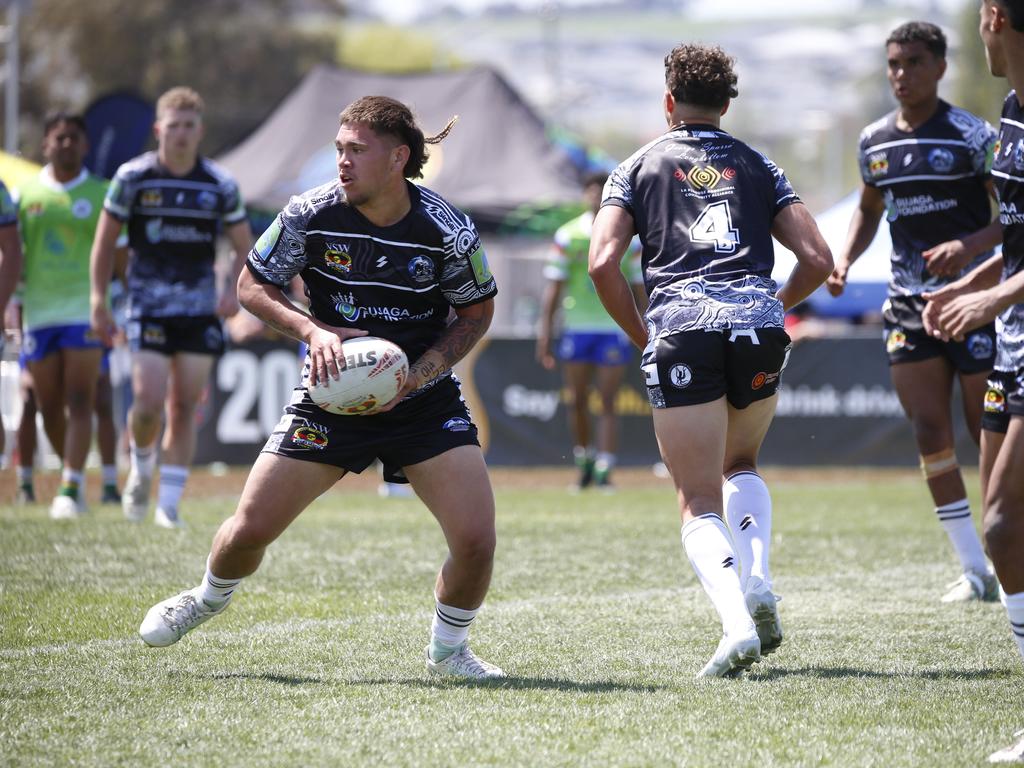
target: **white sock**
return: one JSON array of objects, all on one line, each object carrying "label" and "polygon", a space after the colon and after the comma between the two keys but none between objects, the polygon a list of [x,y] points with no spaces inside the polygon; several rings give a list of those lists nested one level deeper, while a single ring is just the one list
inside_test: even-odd
[{"label": "white sock", "polygon": [[443,604],[435,598],[435,613],[432,621],[430,652],[431,658],[435,661],[440,661],[458,649],[468,639],[469,627],[480,609],[464,609]]},{"label": "white sock", "polygon": [[1005,605],[1012,632],[1019,652],[1024,660],[1024,592],[1005,595]]},{"label": "white sock", "polygon": [[601,472],[610,470],[615,466],[616,460],[615,454],[603,451],[598,451],[595,457],[595,470]]},{"label": "white sock", "polygon": [[231,597],[233,592],[242,579],[228,579],[217,577],[210,572],[209,559],[200,590],[200,598],[212,608],[218,608],[224,605]]},{"label": "white sock", "polygon": [[65,467],[62,471],[61,477],[63,485],[73,485],[81,488],[83,480],[83,471],[76,471]]},{"label": "white sock", "polygon": [[759,577],[771,588],[769,556],[772,520],[772,504],[769,490],[761,477],[753,471],[742,471],[731,476],[723,483],[723,497],[725,517],[732,535],[736,552],[739,558],[742,584],[751,576]]},{"label": "white sock", "polygon": [[102,467],[102,479],[104,485],[116,485],[118,478],[118,473],[116,464],[109,465],[105,464]]},{"label": "white sock", "polygon": [[167,465],[161,465],[160,472],[157,506],[165,511],[177,510],[189,473],[189,469],[183,466]]},{"label": "white sock", "polygon": [[681,536],[683,546],[691,565],[719,615],[726,635],[736,632],[744,633],[754,630],[754,624],[748,612],[741,587],[735,552],[726,525],[717,514],[704,514],[683,525]]},{"label": "white sock", "polygon": [[978,535],[974,525],[968,500],[967,498],[935,508],[936,515],[947,534],[960,561],[963,570],[984,574],[989,572],[988,564]]},{"label": "white sock", "polygon": [[150,477],[153,475],[155,467],[157,454],[155,443],[147,447],[140,447],[132,440],[130,443],[130,455],[131,465],[141,476]]}]

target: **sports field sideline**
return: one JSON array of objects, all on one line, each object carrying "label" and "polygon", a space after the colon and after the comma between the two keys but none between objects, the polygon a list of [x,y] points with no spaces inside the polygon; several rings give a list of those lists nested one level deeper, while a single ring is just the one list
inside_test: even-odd
[{"label": "sports field sideline", "polygon": [[[682,552],[672,487],[643,468],[618,472],[618,493],[568,495],[569,470],[495,470],[499,541],[493,588],[471,635],[472,646],[512,676],[497,685],[474,685],[428,679],[422,659],[432,608],[432,579],[445,550],[439,530],[419,501],[378,498],[375,477],[353,478],[318,500],[275,544],[261,570],[243,584],[229,610],[169,649],[147,649],[134,633],[150,604],[198,582],[213,530],[232,510],[244,473],[215,476],[197,470],[183,509],[190,527],[182,533],[124,522],[119,508],[93,505],[89,517],[63,525],[48,520],[45,506],[0,507],[0,765],[580,765],[978,766],[1024,724],[1019,660],[999,604],[943,605],[937,598],[958,572],[919,476],[911,471],[768,469],[775,505],[773,565],[786,642],[742,680],[694,681],[693,676],[714,650],[721,629]],[[966,478],[977,505],[977,477]],[[0,498],[11,499],[14,489],[0,485]]]}]

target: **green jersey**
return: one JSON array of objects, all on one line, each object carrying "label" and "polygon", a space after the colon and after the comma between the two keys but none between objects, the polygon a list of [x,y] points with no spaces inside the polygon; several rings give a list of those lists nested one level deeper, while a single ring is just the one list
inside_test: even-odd
[{"label": "green jersey", "polygon": [[37,178],[25,184],[17,194],[19,224],[24,247],[23,287],[22,293],[23,323],[27,330],[50,326],[89,323],[90,313],[89,299],[90,291],[89,265],[91,248],[108,183],[84,170],[77,178],[65,184],[56,181],[48,165]]},{"label": "green jersey", "polygon": [[[578,217],[569,221],[556,231],[552,256],[543,273],[546,278],[565,282],[562,297],[563,329],[571,331],[616,331],[620,328],[608,314],[600,300],[588,273],[588,259],[594,214],[587,211]],[[633,240],[622,262],[622,272],[631,285],[643,284],[638,241]]]}]

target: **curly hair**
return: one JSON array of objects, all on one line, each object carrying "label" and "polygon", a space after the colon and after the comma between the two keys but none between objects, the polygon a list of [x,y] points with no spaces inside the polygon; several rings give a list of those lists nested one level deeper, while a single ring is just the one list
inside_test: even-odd
[{"label": "curly hair", "polygon": [[946,57],[947,45],[946,37],[940,28],[932,23],[920,21],[912,21],[903,24],[892,31],[886,41],[886,47],[890,44],[904,44],[918,42],[923,43],[929,52],[941,59]]},{"label": "curly hair", "polygon": [[681,44],[673,49],[665,58],[666,87],[677,102],[698,106],[719,109],[724,107],[730,99],[738,96],[737,77],[733,68],[734,61],[719,46],[705,46],[690,44]]},{"label": "curly hair", "polygon": [[457,115],[452,118],[440,133],[432,137],[425,137],[421,129],[417,126],[411,110],[405,105],[397,100],[382,96],[365,96],[353,102],[340,113],[339,124],[358,123],[369,126],[375,133],[394,137],[401,143],[409,147],[410,155],[403,170],[403,175],[410,179],[421,178],[423,168],[429,156],[425,144],[439,144],[448,134],[458,119]]}]

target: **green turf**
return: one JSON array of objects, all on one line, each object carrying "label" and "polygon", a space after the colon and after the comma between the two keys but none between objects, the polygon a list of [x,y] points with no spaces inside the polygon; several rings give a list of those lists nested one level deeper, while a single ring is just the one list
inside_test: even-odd
[{"label": "green turf", "polygon": [[492,591],[472,633],[474,649],[512,674],[507,682],[485,686],[438,682],[427,677],[421,660],[432,609],[431,583],[444,552],[440,532],[419,502],[333,492],[322,498],[275,544],[261,570],[243,584],[230,610],[168,649],[147,649],[134,634],[148,605],[198,581],[214,527],[231,511],[231,499],[189,503],[186,533],[128,524],[115,509],[97,507],[88,518],[67,524],[51,523],[42,507],[0,507],[0,765],[80,765],[665,766],[975,766],[1023,725],[1022,669],[1000,605],[947,606],[937,599],[957,568],[918,478],[903,476],[838,483],[808,480],[774,483],[776,518],[773,563],[787,637],[782,648],[740,681],[694,681],[718,641],[718,623],[682,552],[673,498],[664,482],[615,494],[570,496],[556,489],[498,490],[499,548]]}]

